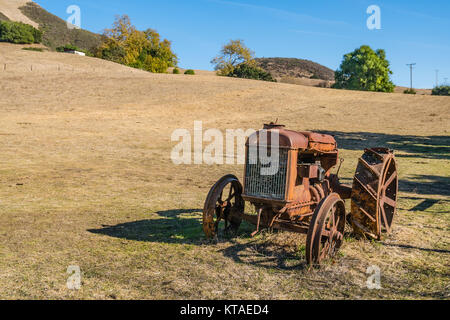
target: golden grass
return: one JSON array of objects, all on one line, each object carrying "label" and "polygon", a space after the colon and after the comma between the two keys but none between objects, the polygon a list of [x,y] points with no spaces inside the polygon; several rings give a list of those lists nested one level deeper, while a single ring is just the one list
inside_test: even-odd
[{"label": "golden grass", "polygon": [[[306,299],[449,298],[449,200],[450,100],[446,97],[418,96],[342,91],[284,84],[216,77],[208,73],[192,76],[147,73],[91,58],[54,53],[22,51],[20,46],[0,44],[0,57],[12,68],[0,69],[0,298],[79,299]],[[365,146],[386,145],[397,149],[401,183],[399,210],[392,237],[379,243],[347,239],[338,258],[318,270],[307,271],[302,257],[304,236],[285,233],[263,234],[254,239],[249,238],[252,228],[244,225],[238,238],[212,245],[204,240],[200,225],[203,202],[211,185],[224,174],[233,173],[242,178],[243,166],[175,166],[170,159],[172,131],[178,128],[193,130],[193,120],[203,120],[205,128],[259,128],[263,123],[277,119],[292,129],[328,131],[336,135],[346,162],[341,172],[345,182],[351,182],[357,160]],[[79,265],[83,273],[81,291],[71,291],[66,288],[68,265]],[[382,271],[382,290],[368,290],[365,285],[369,265],[378,265]],[[31,64],[38,66],[32,73],[25,67]]]}]

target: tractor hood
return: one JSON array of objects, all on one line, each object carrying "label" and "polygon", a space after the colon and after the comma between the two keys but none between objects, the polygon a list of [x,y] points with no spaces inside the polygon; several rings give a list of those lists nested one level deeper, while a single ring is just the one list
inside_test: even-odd
[{"label": "tractor hood", "polygon": [[[323,153],[332,153],[337,152],[337,143],[333,136],[306,131],[302,132],[298,132],[285,129],[285,125],[265,124],[263,130],[258,131],[249,137],[246,144],[248,146],[260,145],[261,133],[267,136],[267,145],[271,145],[272,137],[271,131],[278,131],[279,135],[279,147],[283,148],[306,151],[305,150],[315,151]],[[267,135],[264,133],[267,132]]]}]

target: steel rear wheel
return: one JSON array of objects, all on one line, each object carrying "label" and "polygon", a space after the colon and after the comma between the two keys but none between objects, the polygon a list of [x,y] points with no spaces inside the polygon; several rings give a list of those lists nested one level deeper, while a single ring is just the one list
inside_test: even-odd
[{"label": "steel rear wheel", "polygon": [[224,235],[236,234],[242,221],[241,215],[244,213],[245,203],[242,197],[243,188],[237,177],[233,175],[227,175],[220,179],[211,189],[205,202],[203,213],[203,229],[205,234],[208,239],[212,239]]},{"label": "steel rear wheel", "polygon": [[324,199],[317,207],[311,221],[307,236],[306,247],[306,255],[307,263],[311,265],[318,265],[325,259],[333,257],[340,248],[343,242],[346,221],[345,204],[343,200],[335,192]]}]

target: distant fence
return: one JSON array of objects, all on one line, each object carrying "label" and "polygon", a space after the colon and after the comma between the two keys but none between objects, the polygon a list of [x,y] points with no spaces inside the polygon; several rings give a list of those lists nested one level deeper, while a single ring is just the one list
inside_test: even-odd
[{"label": "distant fence", "polygon": [[[0,74],[4,73],[13,72],[21,72],[25,73],[30,72],[35,72],[56,73],[58,72],[89,73],[119,71],[115,66],[112,67],[107,65],[99,67],[80,66],[76,66],[65,64],[56,64],[34,63],[16,63],[0,62]],[[129,73],[138,72],[141,70],[129,68]],[[125,67],[122,71],[126,71]]]},{"label": "distant fence", "polygon": [[3,72],[50,72],[88,72],[105,71],[109,71],[102,68],[95,68],[77,67],[69,65],[59,64],[55,64],[51,65],[43,64],[35,63],[37,64],[13,63],[2,63],[0,66],[0,73]]}]

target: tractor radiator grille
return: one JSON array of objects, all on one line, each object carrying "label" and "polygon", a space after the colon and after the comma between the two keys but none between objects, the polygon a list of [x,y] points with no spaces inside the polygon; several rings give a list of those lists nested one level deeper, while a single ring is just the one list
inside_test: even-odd
[{"label": "tractor radiator grille", "polygon": [[261,175],[261,167],[270,167],[270,164],[264,166],[257,155],[250,155],[250,152],[247,152],[246,172],[245,181],[245,194],[248,196],[280,200],[285,200],[287,168],[288,156],[289,149],[279,149],[279,171],[274,175]]}]

